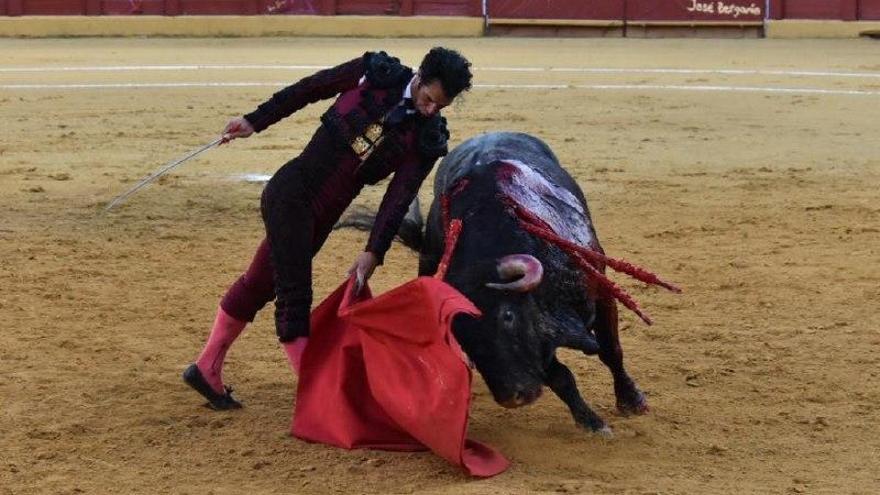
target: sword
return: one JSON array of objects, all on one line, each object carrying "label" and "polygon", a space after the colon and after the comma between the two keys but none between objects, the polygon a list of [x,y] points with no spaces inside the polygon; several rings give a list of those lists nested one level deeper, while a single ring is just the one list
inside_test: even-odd
[{"label": "sword", "polygon": [[105,207],[105,211],[108,211],[142,188],[161,176],[167,172],[213,147],[225,141],[223,136],[222,136],[213,141],[191,152],[186,155],[167,164],[149,176],[139,182],[133,187],[115,198]]}]

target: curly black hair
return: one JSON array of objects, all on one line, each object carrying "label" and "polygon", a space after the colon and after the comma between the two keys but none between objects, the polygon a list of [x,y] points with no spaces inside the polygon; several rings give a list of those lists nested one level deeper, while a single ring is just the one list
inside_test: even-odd
[{"label": "curly black hair", "polygon": [[454,50],[442,47],[434,47],[424,57],[419,68],[420,79],[422,84],[428,84],[439,80],[447,97],[452,99],[462,92],[470,89],[472,76],[470,69],[471,63],[458,52]]}]

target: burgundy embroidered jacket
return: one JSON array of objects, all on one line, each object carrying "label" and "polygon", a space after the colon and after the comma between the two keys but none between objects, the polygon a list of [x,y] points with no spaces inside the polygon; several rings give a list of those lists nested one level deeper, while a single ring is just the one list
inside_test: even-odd
[{"label": "burgundy embroidered jacket", "polygon": [[[394,173],[380,206],[366,249],[374,253],[381,263],[406,213],[420,186],[438,158],[446,154],[448,133],[442,116],[424,117],[417,113],[395,125],[384,125],[381,139],[364,159],[353,148],[353,144],[370,144],[376,140],[374,124],[382,124],[386,115],[400,103],[405,87],[412,79],[413,71],[383,52],[376,53],[368,52],[363,56],[332,68],[320,71],[278,92],[245,117],[258,133],[309,104],[338,95],[337,99],[321,118],[323,130],[329,132],[337,149],[328,151],[325,156],[357,160],[356,178],[359,185],[376,183]],[[320,167],[327,173],[334,171],[331,167]],[[344,190],[332,194],[348,194]],[[353,190],[351,199],[358,192]]]}]

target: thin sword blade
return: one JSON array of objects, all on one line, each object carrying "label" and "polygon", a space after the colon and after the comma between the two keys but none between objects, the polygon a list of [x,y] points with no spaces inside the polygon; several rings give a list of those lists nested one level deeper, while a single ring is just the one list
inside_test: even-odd
[{"label": "thin sword blade", "polygon": [[165,165],[149,176],[139,182],[133,187],[115,198],[105,207],[105,211],[108,211],[142,188],[169,171],[209,149],[214,147],[224,141],[222,136],[213,141]]}]

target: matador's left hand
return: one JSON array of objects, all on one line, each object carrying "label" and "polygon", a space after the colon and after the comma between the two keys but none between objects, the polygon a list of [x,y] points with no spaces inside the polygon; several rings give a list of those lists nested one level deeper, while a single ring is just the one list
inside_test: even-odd
[{"label": "matador's left hand", "polygon": [[360,253],[353,264],[348,271],[348,276],[356,275],[356,279],[355,294],[359,293],[373,273],[378,263],[378,258],[371,252],[365,251]]}]

